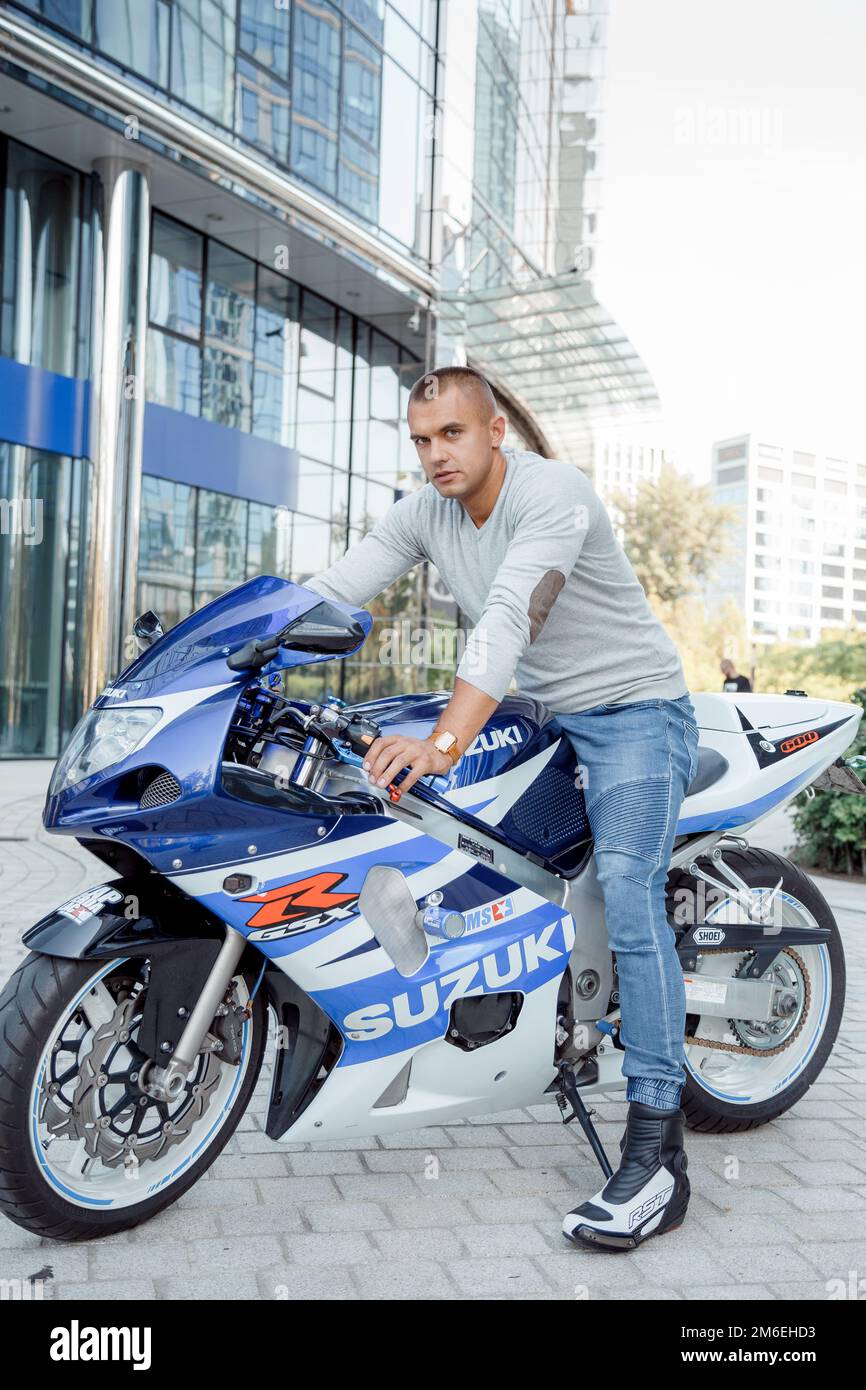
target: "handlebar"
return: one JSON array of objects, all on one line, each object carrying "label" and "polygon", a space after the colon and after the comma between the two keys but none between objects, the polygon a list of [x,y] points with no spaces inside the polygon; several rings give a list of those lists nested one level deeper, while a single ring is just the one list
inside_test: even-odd
[{"label": "handlebar", "polygon": [[[318,734],[330,742],[336,739],[347,744],[356,755],[363,757],[371,745],[381,734],[380,728],[375,722],[357,714],[346,716],[331,706],[312,705],[310,714],[301,720],[302,727],[309,733]],[[388,787],[389,798],[395,805],[400,799],[402,793],[393,781]]]}]

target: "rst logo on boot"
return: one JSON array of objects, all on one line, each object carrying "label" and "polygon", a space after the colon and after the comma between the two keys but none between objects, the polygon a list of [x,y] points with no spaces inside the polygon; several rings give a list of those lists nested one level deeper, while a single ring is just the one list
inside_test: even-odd
[{"label": "rst logo on boot", "polygon": [[629,1227],[633,1228],[638,1221],[642,1221],[666,1202],[673,1191],[673,1184],[654,1196],[647,1199],[630,1213]]}]

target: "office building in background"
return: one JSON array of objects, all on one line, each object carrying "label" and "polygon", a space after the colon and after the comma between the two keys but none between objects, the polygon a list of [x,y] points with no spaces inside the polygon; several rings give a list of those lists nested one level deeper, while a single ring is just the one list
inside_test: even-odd
[{"label": "office building in background", "polygon": [[757,646],[784,642],[812,646],[827,630],[855,624],[866,631],[866,462],[776,441],[770,433],[742,435],[714,444],[711,480],[715,501],[734,506],[740,519],[730,533],[731,554],[717,566],[706,594],[709,602],[731,596],[745,612],[748,639]]}]

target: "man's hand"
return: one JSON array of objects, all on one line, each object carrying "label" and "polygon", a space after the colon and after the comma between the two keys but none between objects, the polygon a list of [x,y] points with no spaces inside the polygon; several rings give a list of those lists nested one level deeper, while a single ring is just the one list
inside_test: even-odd
[{"label": "man's hand", "polygon": [[371,744],[362,764],[368,776],[368,780],[380,786],[388,786],[402,769],[407,767],[411,770],[399,786],[401,793],[409,790],[419,778],[431,774],[446,775],[453,766],[451,757],[435,748],[431,741],[396,735],[379,737]]}]

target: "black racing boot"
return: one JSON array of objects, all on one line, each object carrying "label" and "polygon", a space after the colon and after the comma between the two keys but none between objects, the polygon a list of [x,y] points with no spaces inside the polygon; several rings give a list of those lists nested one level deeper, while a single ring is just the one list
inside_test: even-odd
[{"label": "black racing boot", "polygon": [[567,1214],[563,1223],[563,1234],[575,1244],[584,1248],[612,1251],[631,1250],[649,1236],[677,1228],[683,1222],[690,1195],[690,1184],[686,1173],[687,1159],[683,1146],[684,1110],[663,1111],[636,1101],[630,1101],[626,1129],[620,1147],[622,1156],[619,1167],[599,1193]]}]

